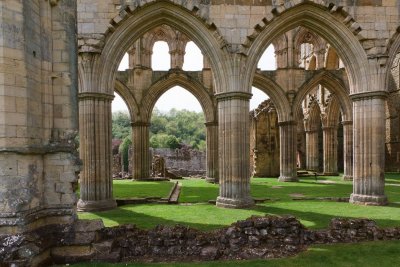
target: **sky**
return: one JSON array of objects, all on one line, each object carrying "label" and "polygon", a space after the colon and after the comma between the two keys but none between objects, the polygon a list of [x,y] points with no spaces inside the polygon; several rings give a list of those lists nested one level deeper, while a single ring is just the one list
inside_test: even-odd
[{"label": "sky", "polygon": [[[160,111],[166,112],[174,108],[180,110],[184,109],[192,111],[201,112],[202,110],[201,106],[197,99],[189,92],[185,89],[179,86],[175,86],[170,89],[160,97],[155,106]],[[167,44],[164,42],[156,42],[153,49],[152,62],[152,70],[169,70],[170,66],[170,61]],[[184,62],[183,69],[189,71],[201,70],[203,65],[203,58],[200,50],[193,42],[189,42],[187,46]],[[266,49],[257,66],[263,70],[274,70],[276,69],[273,46],[272,45]],[[256,108],[260,103],[268,98],[268,96],[260,90],[254,87],[252,89],[253,96],[250,102],[250,109]],[[112,111],[126,111],[128,110],[124,101],[117,93],[112,103]],[[120,63],[119,70],[124,70],[128,68],[128,58],[126,54]],[[181,101],[176,101],[178,99]]]}]

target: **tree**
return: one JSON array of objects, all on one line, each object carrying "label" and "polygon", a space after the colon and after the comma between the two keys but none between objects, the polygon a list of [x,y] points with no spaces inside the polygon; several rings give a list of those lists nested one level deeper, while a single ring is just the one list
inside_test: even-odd
[{"label": "tree", "polygon": [[118,111],[120,112],[114,112],[112,115],[112,134],[113,138],[124,140],[123,139],[128,136],[131,135],[131,120],[129,115],[128,112],[124,112]]}]

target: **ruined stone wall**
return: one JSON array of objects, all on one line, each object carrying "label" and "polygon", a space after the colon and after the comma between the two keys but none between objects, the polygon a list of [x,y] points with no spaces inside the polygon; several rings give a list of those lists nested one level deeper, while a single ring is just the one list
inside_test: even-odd
[{"label": "ruined stone wall", "polygon": [[[76,218],[76,198],[75,193],[80,163],[77,154],[75,139],[77,128],[77,49],[75,36],[76,32],[76,2],[71,0],[49,1],[25,1],[11,0],[0,2],[0,85],[0,233],[20,234],[36,228],[54,224],[72,223]],[[45,258],[46,250],[40,250],[41,255],[35,256]],[[31,250],[26,247],[25,252],[30,255]],[[36,261],[31,256],[29,260]]]},{"label": "ruined stone wall", "polygon": [[165,164],[168,171],[178,176],[182,176],[186,177],[196,175],[200,175],[204,176],[206,171],[206,153],[202,151],[185,148],[181,149],[170,149],[164,148],[158,149],[151,148],[151,156],[159,155],[165,159]]},{"label": "ruined stone wall", "polygon": [[27,262],[28,254],[21,251],[19,247],[35,249],[31,252],[35,255],[45,248],[50,249],[50,257],[46,263],[67,264],[86,261],[119,262],[143,262],[149,260],[167,262],[254,259],[278,258],[292,256],[307,249],[309,245],[316,244],[351,243],[381,240],[400,240],[400,228],[379,228],[374,221],[366,219],[332,219],[328,229],[312,230],[306,228],[295,218],[291,216],[281,217],[267,216],[265,217],[254,217],[234,223],[228,227],[212,231],[204,232],[184,226],[161,226],[148,230],[139,229],[134,225],[125,225],[109,228],[104,227],[101,221],[96,220],[88,221],[81,220],[74,224],[66,227],[56,226],[51,230],[40,228],[27,234],[26,238],[22,236],[16,236],[11,240],[0,236],[0,261],[6,264],[18,263],[18,266],[28,266]]},{"label": "ruined stone wall", "polygon": [[272,101],[269,99],[259,105],[257,109],[254,110],[253,115],[251,119],[252,123],[251,132],[251,152],[254,169],[252,174],[256,177],[277,177],[280,173],[280,157],[279,132],[278,119],[276,111]]}]

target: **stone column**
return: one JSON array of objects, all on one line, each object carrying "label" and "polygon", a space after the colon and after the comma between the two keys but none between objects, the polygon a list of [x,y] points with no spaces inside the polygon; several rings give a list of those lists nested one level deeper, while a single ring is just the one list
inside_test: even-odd
[{"label": "stone column", "polygon": [[343,143],[344,147],[343,149],[344,167],[344,171],[343,180],[353,180],[353,125],[352,121],[344,121],[342,122],[343,128]]},{"label": "stone column", "polygon": [[324,175],[332,175],[330,176],[338,175],[337,158],[337,127],[335,126],[326,126],[322,128],[323,130],[323,169]]},{"label": "stone column", "polygon": [[184,51],[177,49],[169,52],[170,54],[171,65],[171,69],[181,69],[183,68],[185,51],[183,50]]},{"label": "stone column", "polygon": [[149,149],[149,123],[143,122],[135,122],[131,124],[132,126],[132,135],[133,151],[132,155],[133,159],[133,165],[132,174],[134,180],[145,180],[150,178],[150,173],[151,161]]},{"label": "stone column", "polygon": [[319,166],[318,161],[319,154],[318,151],[318,130],[310,130],[306,131],[306,168],[307,170],[318,171]]},{"label": "stone column", "polygon": [[385,92],[370,92],[357,94],[352,96],[353,102],[353,145],[354,143],[353,158],[354,162],[353,169],[353,192],[350,197],[350,203],[370,205],[387,205],[387,198],[384,193],[384,187],[385,183],[384,178],[385,148],[385,102],[386,96]]},{"label": "stone column", "polygon": [[283,122],[279,122],[280,136],[280,172],[279,181],[284,182],[291,182],[298,181],[297,173],[296,160],[296,156],[297,140],[296,135],[297,135],[296,131],[297,127],[296,126],[296,122],[292,121],[285,121]]},{"label": "stone column", "polygon": [[80,156],[83,162],[83,169],[80,176],[80,198],[77,205],[78,211],[95,211],[116,208],[116,203],[113,198],[112,189],[113,186],[111,168],[112,156],[111,143],[112,137],[111,130],[112,126],[111,117],[111,102],[114,96],[100,93],[79,93],[79,100]]},{"label": "stone column", "polygon": [[219,182],[218,175],[218,124],[215,122],[209,122],[204,125],[206,125],[207,133],[206,139],[207,143],[206,154],[207,152],[207,166],[206,181],[212,183],[217,183]]},{"label": "stone column", "polygon": [[243,92],[230,92],[217,95],[218,105],[219,122],[218,131],[219,152],[220,186],[219,196],[217,199],[216,205],[220,207],[233,208],[242,208],[252,206],[254,202],[250,195],[250,175],[249,170],[250,158],[249,151],[250,147],[249,128],[249,101],[251,94]]}]

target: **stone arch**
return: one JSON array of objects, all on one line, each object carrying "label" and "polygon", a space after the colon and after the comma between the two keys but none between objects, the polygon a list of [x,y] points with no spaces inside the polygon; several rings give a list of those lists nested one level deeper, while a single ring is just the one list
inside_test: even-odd
[{"label": "stone arch", "polygon": [[310,59],[310,61],[308,65],[308,68],[306,69],[311,70],[316,70],[317,66],[317,60],[315,55],[313,55]]},{"label": "stone arch", "polygon": [[340,109],[343,114],[343,120],[350,121],[352,120],[352,103],[349,97],[349,91],[343,81],[338,78],[334,75],[328,71],[322,71],[314,76],[303,84],[299,89],[297,94],[293,102],[293,110],[299,109],[303,100],[309,92],[315,88],[316,86],[321,85],[329,90],[333,94],[338,98],[340,105]]},{"label": "stone arch", "polygon": [[142,109],[143,113],[143,121],[150,122],[151,113],[158,99],[167,91],[174,86],[179,86],[183,87],[187,90],[194,95],[199,102],[202,107],[203,111],[205,115],[206,122],[217,122],[217,117],[216,102],[203,86],[198,82],[194,80],[186,74],[182,73],[172,73],[163,77],[146,90],[145,95],[146,95],[141,104]]},{"label": "stone arch", "polygon": [[294,39],[294,48],[297,49],[301,44],[305,43],[309,43],[313,45],[314,49],[318,50],[324,48],[325,44],[325,42],[317,35],[313,32],[306,28],[302,27],[301,26],[298,30]]},{"label": "stone arch", "polygon": [[336,95],[331,95],[331,98],[329,99],[326,107],[325,110],[326,117],[324,122],[324,126],[337,126],[339,123],[339,119],[341,111],[340,104],[340,103]]},{"label": "stone arch", "polygon": [[291,112],[292,112],[290,104],[285,92],[277,83],[266,76],[262,74],[257,72],[254,77],[253,85],[261,90],[269,96],[274,104],[278,114],[278,121],[286,121],[292,116]]},{"label": "stone arch", "polygon": [[307,108],[308,110],[306,114],[304,114],[304,118],[303,118],[305,126],[305,130],[309,131],[312,130],[318,130],[319,127],[321,122],[321,110],[318,102],[314,97],[311,102],[309,104]]},{"label": "stone arch", "polygon": [[[285,32],[294,28],[300,26],[310,29],[323,38],[335,48],[348,69],[351,92],[356,93],[364,89],[362,85],[368,84],[366,80],[368,76],[367,61],[366,53],[359,41],[357,36],[361,30],[358,24],[347,12],[333,4],[322,5],[309,2],[290,1],[293,3],[287,5],[278,7],[272,10],[273,17],[264,18],[261,23],[255,26],[255,31],[242,46],[241,52],[247,55],[250,64],[249,75],[255,72],[255,65],[262,53],[272,40]],[[289,7],[287,10],[285,6]]]},{"label": "stone arch", "polygon": [[170,51],[171,49],[171,43],[175,38],[175,32],[169,27],[167,27],[163,25],[160,26],[155,28],[150,32],[146,34],[145,35],[145,40],[144,45],[150,49],[152,50],[154,48],[154,44],[159,41],[161,41],[166,42],[169,48]]},{"label": "stone arch", "polygon": [[136,120],[140,120],[141,114],[136,100],[135,97],[127,86],[123,83],[117,79],[116,78],[115,87],[115,92],[117,92],[125,102],[128,108],[129,113],[132,121]]},{"label": "stone arch", "polygon": [[390,69],[394,63],[396,59],[396,55],[400,52],[400,26],[398,26],[395,33],[394,34],[390,40],[388,45],[386,49],[386,53],[388,57],[386,63],[386,69],[387,67],[386,76],[386,80],[385,85],[388,87],[391,83],[391,74]]},{"label": "stone arch", "polygon": [[329,45],[327,52],[325,63],[325,68],[329,70],[334,70],[339,68],[339,58],[334,48],[330,46]]},{"label": "stone arch", "polygon": [[97,63],[94,67],[94,72],[97,73],[99,78],[98,82],[102,92],[109,93],[113,86],[116,70],[124,52],[127,51],[132,44],[136,39],[155,27],[163,25],[167,25],[183,33],[196,43],[202,51],[210,60],[211,66],[213,70],[215,85],[221,88],[224,76],[221,72],[223,68],[221,66],[224,61],[224,52],[221,48],[225,46],[225,42],[218,32],[216,26],[212,23],[207,23],[200,17],[196,14],[200,7],[193,6],[186,8],[171,2],[163,1],[147,3],[140,8],[131,11],[131,6],[126,7],[119,15],[111,21],[110,29],[106,34],[106,40]]}]

